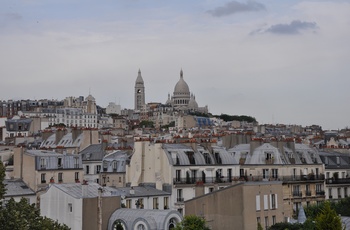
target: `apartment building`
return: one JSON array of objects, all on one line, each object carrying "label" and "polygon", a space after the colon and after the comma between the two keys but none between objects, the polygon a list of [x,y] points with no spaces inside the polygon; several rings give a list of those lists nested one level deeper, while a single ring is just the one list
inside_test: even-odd
[{"label": "apartment building", "polygon": [[60,154],[52,151],[42,150],[27,150],[23,148],[14,148],[14,170],[13,175],[15,179],[22,179],[32,191],[38,192],[47,188],[50,183],[78,183],[82,181],[83,177],[83,171],[81,155],[75,154]]}]

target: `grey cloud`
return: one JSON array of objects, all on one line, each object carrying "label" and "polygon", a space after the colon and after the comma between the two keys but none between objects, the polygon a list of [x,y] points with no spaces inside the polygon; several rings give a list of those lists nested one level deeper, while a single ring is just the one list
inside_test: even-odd
[{"label": "grey cloud", "polygon": [[20,14],[16,13],[8,13],[4,16],[7,16],[5,17],[11,20],[21,20],[22,18],[22,16]]},{"label": "grey cloud", "polygon": [[236,1],[233,1],[226,3],[224,6],[218,7],[212,10],[207,11],[207,13],[211,14],[212,16],[217,17],[225,16],[242,12],[256,11],[265,10],[265,6],[263,4],[253,1],[249,1],[246,3],[241,3]]},{"label": "grey cloud", "polygon": [[317,24],[314,22],[303,22],[299,20],[295,20],[288,24],[279,24],[273,25],[267,29],[266,28],[265,32],[277,34],[299,34],[301,30],[316,29],[318,28]]}]

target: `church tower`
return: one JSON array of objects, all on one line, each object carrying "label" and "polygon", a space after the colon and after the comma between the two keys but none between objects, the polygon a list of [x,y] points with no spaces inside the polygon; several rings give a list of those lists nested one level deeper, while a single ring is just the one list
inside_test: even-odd
[{"label": "church tower", "polygon": [[141,71],[139,69],[138,74],[135,84],[134,102],[134,109],[137,110],[141,110],[141,109],[145,103],[145,91],[144,82],[141,75]]}]

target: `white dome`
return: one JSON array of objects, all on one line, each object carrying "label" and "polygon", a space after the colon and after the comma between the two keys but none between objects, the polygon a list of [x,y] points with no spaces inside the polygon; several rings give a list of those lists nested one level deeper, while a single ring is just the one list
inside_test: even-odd
[{"label": "white dome", "polygon": [[192,94],[188,105],[190,107],[188,108],[194,109],[198,109],[198,105],[195,99],[195,96],[193,95]]},{"label": "white dome", "polygon": [[190,92],[189,87],[185,81],[184,82],[183,76],[183,72],[181,69],[180,75],[180,79],[175,86],[174,91],[174,95],[183,94],[188,94],[189,96]]}]

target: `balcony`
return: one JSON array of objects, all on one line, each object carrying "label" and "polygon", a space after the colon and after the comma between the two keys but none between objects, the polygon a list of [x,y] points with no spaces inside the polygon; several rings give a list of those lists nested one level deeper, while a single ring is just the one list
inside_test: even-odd
[{"label": "balcony", "polygon": [[184,198],[182,197],[177,197],[177,202],[182,202],[180,203],[184,202]]},{"label": "balcony", "polygon": [[302,197],[302,192],[300,191],[293,191],[293,197]]},{"label": "balcony", "polygon": [[325,191],[316,191],[316,195],[319,196],[324,196],[325,195]]},{"label": "balcony", "polygon": [[179,184],[197,184],[199,181],[201,184],[220,183],[230,183],[233,181],[232,177],[208,177],[204,178],[200,177],[201,178],[175,178],[173,179],[173,183],[174,185]]},{"label": "balcony", "polygon": [[326,184],[350,184],[350,178],[337,178],[339,179],[332,178],[334,179],[329,178],[331,179],[326,179]]}]

